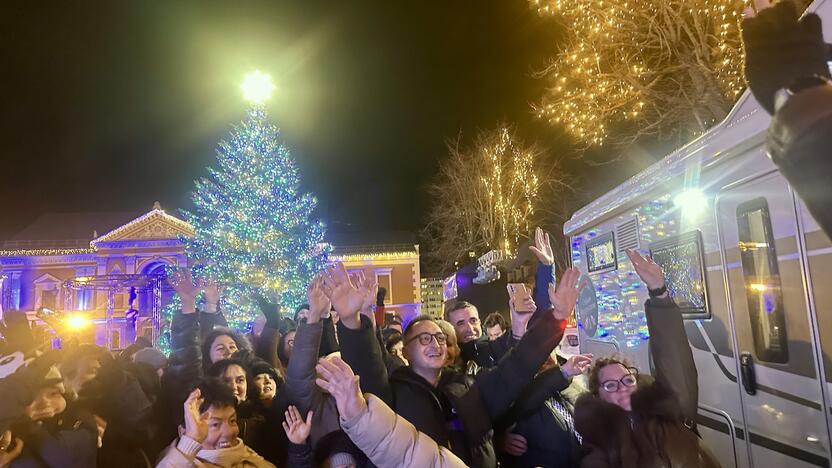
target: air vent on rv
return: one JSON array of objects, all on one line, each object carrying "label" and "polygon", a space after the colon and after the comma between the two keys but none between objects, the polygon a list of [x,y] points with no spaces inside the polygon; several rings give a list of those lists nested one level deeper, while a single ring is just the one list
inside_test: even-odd
[{"label": "air vent on rv", "polygon": [[614,237],[617,245],[616,247],[618,257],[621,258],[626,255],[625,252],[630,249],[638,249],[640,246],[640,240],[638,222],[638,218],[634,216],[629,220],[615,226],[615,233]]}]

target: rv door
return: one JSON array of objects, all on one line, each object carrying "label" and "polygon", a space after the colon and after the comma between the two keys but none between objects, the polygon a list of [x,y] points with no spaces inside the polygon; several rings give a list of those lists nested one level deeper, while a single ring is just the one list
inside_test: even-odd
[{"label": "rv door", "polygon": [[749,466],[768,467],[829,466],[829,440],[816,352],[817,347],[811,324],[798,239],[799,232],[793,197],[785,180],[777,173],[769,173],[725,188],[718,195],[716,204],[723,268],[728,286],[728,297],[738,354],[738,387],[743,405],[744,430],[742,436],[747,441]]}]

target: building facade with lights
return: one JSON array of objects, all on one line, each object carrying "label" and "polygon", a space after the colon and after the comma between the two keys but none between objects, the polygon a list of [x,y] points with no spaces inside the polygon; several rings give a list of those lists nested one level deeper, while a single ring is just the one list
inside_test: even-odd
[{"label": "building facade with lights", "polygon": [[[187,223],[161,209],[157,202],[151,211],[140,215],[122,213],[82,214],[47,214],[3,244],[0,250],[0,314],[15,311],[24,312],[42,338],[49,338],[49,333],[37,314],[42,307],[72,316],[85,318],[90,325],[84,339],[114,349],[123,348],[142,336],[155,341],[163,324],[158,313],[174,293],[164,280],[165,267],[188,265],[184,246],[179,237],[193,235],[193,228]],[[361,271],[387,289],[386,309],[404,317],[417,315],[421,308],[419,249],[418,244],[335,245],[331,259],[342,261],[351,273]]]}]

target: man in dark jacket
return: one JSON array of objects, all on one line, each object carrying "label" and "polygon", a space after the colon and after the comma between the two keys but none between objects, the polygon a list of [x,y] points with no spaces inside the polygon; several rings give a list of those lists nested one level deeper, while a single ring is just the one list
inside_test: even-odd
[{"label": "man in dark jacket", "polygon": [[554,256],[548,234],[538,227],[535,233],[535,244],[528,247],[538,260],[532,297],[526,304],[514,304],[510,302],[511,328],[494,341],[489,341],[486,336],[483,336],[476,307],[464,301],[458,302],[446,311],[445,319],[455,327],[459,341],[462,359],[467,372],[474,375],[481,369],[494,367],[520,340],[534,316],[529,310],[548,310],[552,307],[548,295],[549,284],[555,283],[555,275]]},{"label": "man in dark jacket", "polygon": [[492,442],[492,422],[506,411],[533,377],[562,337],[565,319],[574,307],[579,290],[577,270],[567,270],[557,292],[552,292],[554,310],[541,314],[540,318],[519,343],[494,369],[480,373],[474,378],[452,370],[443,369],[447,357],[446,336],[432,319],[424,316],[413,320],[404,333],[405,353],[410,365],[399,368],[389,377],[373,334],[371,320],[359,313],[365,293],[355,288],[342,264],[338,263],[326,275],[325,288],[335,308],[341,315],[340,332],[343,359],[356,370],[361,379],[363,390],[378,396],[390,404],[393,409],[438,443],[449,448],[465,462],[473,467],[494,467],[497,463]]}]

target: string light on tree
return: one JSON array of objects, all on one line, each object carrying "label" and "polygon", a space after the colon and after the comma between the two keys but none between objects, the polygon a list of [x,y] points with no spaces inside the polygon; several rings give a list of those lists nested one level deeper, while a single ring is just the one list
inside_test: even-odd
[{"label": "string light on tree", "polygon": [[747,0],[675,0],[656,2],[649,0],[630,0],[623,2],[604,0],[530,0],[541,15],[551,15],[568,25],[566,38],[557,55],[538,75],[549,80],[550,86],[542,100],[535,108],[538,116],[560,126],[585,147],[604,144],[627,144],[646,134],[663,136],[674,135],[686,138],[704,131],[726,115],[744,87],[742,72],[743,57],[740,34],[740,24]]}]

